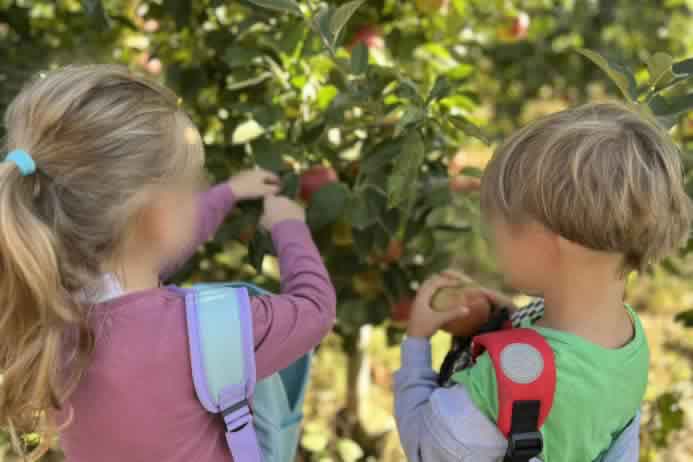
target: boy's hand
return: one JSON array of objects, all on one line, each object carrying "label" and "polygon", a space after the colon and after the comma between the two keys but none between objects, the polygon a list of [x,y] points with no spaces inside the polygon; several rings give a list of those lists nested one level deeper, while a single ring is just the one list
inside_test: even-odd
[{"label": "boy's hand", "polygon": [[446,287],[457,287],[460,283],[459,276],[452,272],[445,272],[441,274],[433,276],[423,283],[418,292],[412,307],[412,311],[407,330],[407,335],[411,337],[430,337],[445,324],[453,320],[463,318],[469,313],[469,308],[465,306],[460,306],[444,312],[436,312],[431,309],[431,299],[438,289]]},{"label": "boy's hand", "polygon": [[298,203],[285,197],[277,196],[266,196],[264,203],[264,213],[261,219],[261,226],[270,231],[277,224],[283,221],[290,220],[296,220],[305,221],[305,211]]},{"label": "boy's hand", "polygon": [[257,168],[249,170],[243,171],[229,179],[228,183],[236,200],[240,201],[252,199],[258,199],[267,196],[279,194],[280,189],[280,181],[277,175],[264,169]]}]

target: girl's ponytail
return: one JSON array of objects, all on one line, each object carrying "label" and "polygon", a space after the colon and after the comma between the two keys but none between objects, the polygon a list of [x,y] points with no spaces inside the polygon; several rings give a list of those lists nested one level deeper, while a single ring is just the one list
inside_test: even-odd
[{"label": "girl's ponytail", "polygon": [[68,360],[80,362],[85,361],[91,348],[90,341],[67,342],[66,331],[85,339],[89,338],[84,312],[64,287],[59,266],[60,248],[53,230],[36,215],[34,201],[39,191],[40,173],[24,177],[13,162],[2,162],[0,166],[0,339],[0,372],[2,376],[0,383],[0,425],[7,426],[16,438],[17,433],[37,430],[43,412],[59,409],[69,391],[77,383],[80,366],[70,371]]},{"label": "girl's ponytail", "polygon": [[176,96],[154,82],[131,75],[126,68],[110,66],[76,66],[52,71],[29,82],[8,107],[4,121],[7,137],[0,149],[0,156],[12,150],[22,150],[33,159],[36,171],[28,176],[13,162],[0,162],[0,378],[0,427],[9,427],[14,433],[40,430],[41,418],[64,406],[87,366],[95,340],[88,324],[89,300],[79,295],[98,288],[102,273],[120,265],[119,257],[130,237],[130,232],[149,193],[162,185],[181,180],[200,170],[189,168],[201,157],[203,148],[198,136],[181,142],[181,134],[196,133],[192,123],[179,107]]}]

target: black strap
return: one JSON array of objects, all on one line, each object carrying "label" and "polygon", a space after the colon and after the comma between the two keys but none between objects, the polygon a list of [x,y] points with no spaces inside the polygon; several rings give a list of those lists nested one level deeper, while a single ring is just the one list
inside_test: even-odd
[{"label": "black strap", "polygon": [[543,440],[538,428],[538,424],[540,411],[540,401],[536,400],[529,401],[517,401],[513,402],[513,408],[511,420],[511,427],[510,434],[508,438],[508,449],[503,462],[528,462],[534,457],[538,456],[543,451]]}]

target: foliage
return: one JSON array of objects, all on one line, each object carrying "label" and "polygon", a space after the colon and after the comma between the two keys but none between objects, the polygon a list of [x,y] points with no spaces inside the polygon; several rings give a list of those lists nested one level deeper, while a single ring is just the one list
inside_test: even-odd
[{"label": "foliage", "polygon": [[[671,128],[683,146],[688,179],[693,168],[690,156],[693,126],[685,114],[693,102],[690,90],[693,47],[689,1],[635,2],[628,0],[419,1],[373,0],[363,1],[271,0],[0,0],[0,110],[28,76],[44,68],[71,62],[119,62],[163,80],[177,91],[205,138],[209,175],[218,180],[244,166],[259,165],[282,174],[284,194],[306,199],[309,221],[338,291],[340,303],[337,330],[347,351],[355,350],[361,325],[385,325],[393,342],[401,332],[389,321],[393,307],[405,306],[421,279],[453,262],[486,282],[495,280],[481,238],[477,199],[451,175],[478,176],[488,149],[478,139],[492,144],[519,124],[542,113],[600,96],[601,88],[621,95]],[[256,229],[261,205],[249,204],[236,211],[218,235],[191,262],[179,278],[186,281],[252,279],[274,289],[278,288],[270,238]],[[306,172],[316,167],[333,170],[339,182],[326,181],[315,192],[305,195]],[[634,73],[628,66],[642,61],[647,68]],[[680,318],[690,324],[690,311]],[[572,51],[580,49],[589,60]],[[485,153],[476,160],[473,151]]]}]

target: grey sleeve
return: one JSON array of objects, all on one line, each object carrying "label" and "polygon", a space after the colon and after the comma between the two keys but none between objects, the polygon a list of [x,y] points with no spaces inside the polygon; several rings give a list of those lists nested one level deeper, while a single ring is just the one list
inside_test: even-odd
[{"label": "grey sleeve", "polygon": [[[402,368],[395,374],[395,414],[401,441],[408,460],[412,462],[434,461],[439,462],[501,462],[507,449],[507,441],[493,423],[477,409],[463,386],[459,385],[449,388],[439,388],[436,381],[437,377],[431,366],[431,355],[430,344],[427,340],[418,338],[409,338],[402,344]],[[539,462],[537,458],[531,462]]]},{"label": "grey sleeve", "polygon": [[609,450],[601,460],[601,462],[637,462],[639,458],[640,441],[639,439],[640,423],[641,417],[639,412],[634,419],[614,442]]}]

